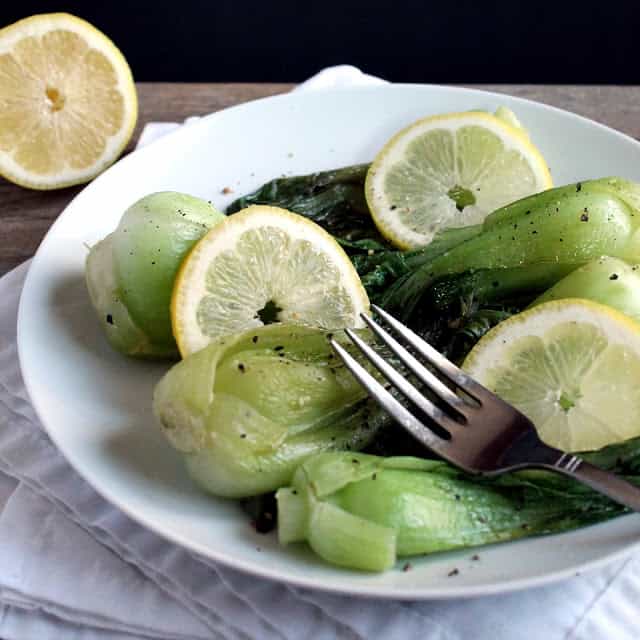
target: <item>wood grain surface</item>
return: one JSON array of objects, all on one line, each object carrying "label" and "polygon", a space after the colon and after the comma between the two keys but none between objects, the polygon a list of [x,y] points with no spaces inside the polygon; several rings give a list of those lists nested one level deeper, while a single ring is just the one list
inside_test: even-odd
[{"label": "wood grain surface", "polygon": [[[74,187],[52,192],[38,192],[17,187],[0,178],[0,276],[33,255],[51,224],[81,187]],[[140,110],[138,125],[130,146],[134,147],[141,128],[149,121],[180,121],[191,115],[202,115],[250,100],[287,91],[293,85],[283,84],[206,84],[140,83],[138,87]],[[593,119],[640,139],[640,86],[571,86],[483,85],[478,88],[524,97],[569,110]]]}]

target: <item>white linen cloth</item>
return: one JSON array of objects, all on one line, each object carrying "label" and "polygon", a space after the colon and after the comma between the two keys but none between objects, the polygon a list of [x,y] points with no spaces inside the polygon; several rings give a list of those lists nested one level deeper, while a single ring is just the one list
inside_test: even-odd
[{"label": "white linen cloth", "polygon": [[[20,376],[16,343],[16,317],[19,297],[28,267],[27,262],[0,279],[0,637],[4,640],[128,640],[146,638],[162,640],[239,639],[399,639],[450,640],[523,638],[553,640],[630,639],[638,637],[637,622],[640,605],[640,557],[631,558],[551,586],[506,595],[454,601],[413,603],[368,600],[315,592],[248,576],[212,563],[170,543],[138,525],[101,498],[68,464],[46,436],[31,406]],[[338,84],[383,82],[346,65],[325,70],[297,89],[306,90]],[[149,125],[141,137],[142,144],[180,125],[166,123]]]}]

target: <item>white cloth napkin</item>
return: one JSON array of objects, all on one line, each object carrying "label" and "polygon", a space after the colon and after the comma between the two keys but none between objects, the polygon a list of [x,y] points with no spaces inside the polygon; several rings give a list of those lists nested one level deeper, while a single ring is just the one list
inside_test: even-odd
[{"label": "white cloth napkin", "polygon": [[[167,542],[138,525],[102,499],[69,466],[44,433],[29,402],[19,371],[16,343],[16,316],[19,297],[28,267],[27,262],[0,279],[0,537],[0,637],[4,640],[129,640],[142,637],[161,640],[238,639],[405,639],[446,640],[530,638],[585,640],[638,638],[637,620],[640,603],[640,557],[617,562],[601,570],[567,580],[561,584],[508,595],[454,601],[409,603],[360,599],[305,590],[248,576],[216,565]],[[323,71],[301,87],[308,90],[338,84],[381,82],[352,67],[343,66]],[[140,139],[144,144],[167,130],[164,125],[147,128]]]}]

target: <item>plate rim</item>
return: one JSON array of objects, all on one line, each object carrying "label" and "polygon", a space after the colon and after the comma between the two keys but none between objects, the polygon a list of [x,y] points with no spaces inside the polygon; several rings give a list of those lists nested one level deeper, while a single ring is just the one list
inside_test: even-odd
[{"label": "plate rim", "polygon": [[[230,568],[251,575],[304,588],[364,598],[406,600],[439,600],[455,598],[463,599],[511,592],[551,584],[581,573],[589,572],[629,556],[640,547],[640,539],[620,549],[597,558],[536,576],[502,580],[487,584],[448,587],[444,586],[354,585],[331,584],[325,580],[288,574],[286,569],[276,570],[248,560],[240,559],[212,550],[201,544],[164,530],[130,508],[107,488],[96,486],[91,479],[85,476],[67,456],[55,433],[55,429],[50,429],[39,399],[32,392],[33,388],[24,355],[26,339],[23,319],[36,271],[43,254],[56,229],[69,210],[84,193],[102,180],[115,166],[130,162],[130,158],[139,158],[151,150],[171,145],[174,138],[184,135],[185,128],[181,127],[142,147],[136,149],[119,159],[77,193],[59,214],[42,239],[31,261],[20,296],[17,319],[17,336],[18,358],[23,381],[33,407],[45,431],[67,463],[107,502],[119,509],[135,522],[186,551],[195,553]],[[507,98],[511,101],[559,113],[605,132],[620,140],[640,148],[640,141],[609,126],[568,110],[528,98],[473,87],[412,83],[390,83],[382,85],[333,87],[288,92],[251,100],[204,115],[196,122],[189,124],[188,129],[209,127],[209,123],[228,111],[240,111],[251,105],[285,101],[303,95],[342,93],[379,93],[409,89],[451,91],[497,100]],[[628,514],[620,518],[639,518],[640,514]],[[557,539],[562,537],[563,533],[551,534]]]}]

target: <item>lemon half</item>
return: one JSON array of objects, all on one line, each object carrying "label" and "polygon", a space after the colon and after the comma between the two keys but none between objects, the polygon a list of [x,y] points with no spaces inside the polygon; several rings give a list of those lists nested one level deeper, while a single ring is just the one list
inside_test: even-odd
[{"label": "lemon half", "polygon": [[31,16],[0,30],[0,174],[19,185],[37,189],[54,189],[88,181],[114,162],[125,147],[133,132],[137,117],[137,96],[130,68],[122,54],[106,36],[87,22],[69,14],[55,13]]},{"label": "lemon half", "polygon": [[593,450],[640,435],[640,324],[623,314],[605,305],[581,299],[566,299],[544,303],[502,322],[484,336],[467,356],[463,368],[482,384],[519,409],[533,421],[542,440],[553,447],[572,452]]},{"label": "lemon half", "polygon": [[455,113],[422,119],[397,133],[377,155],[368,172],[365,187],[367,202],[373,218],[380,231],[390,242],[403,249],[415,248],[428,244],[437,231],[449,227],[459,227],[481,223],[490,212],[511,202],[552,187],[552,179],[544,159],[510,110],[503,108],[495,115],[478,111]]}]

